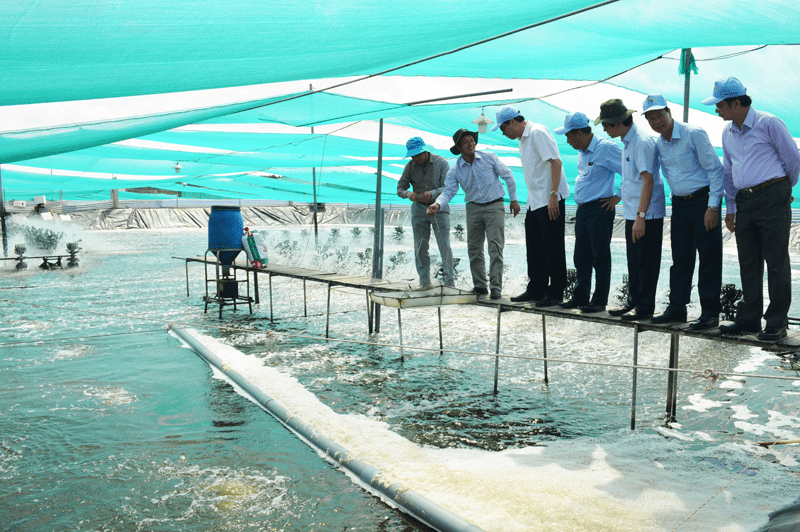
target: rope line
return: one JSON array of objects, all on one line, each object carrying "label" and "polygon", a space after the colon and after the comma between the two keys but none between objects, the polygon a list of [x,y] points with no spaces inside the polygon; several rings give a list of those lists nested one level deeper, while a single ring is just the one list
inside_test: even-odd
[{"label": "rope line", "polygon": [[[96,311],[25,302],[25,303],[10,299],[2,299],[3,302],[14,304],[24,304],[31,307],[77,312],[101,316],[131,319],[148,322],[171,324],[209,329],[209,328],[236,332],[263,333],[286,337],[327,342],[331,341],[351,344],[393,348],[435,353],[442,352],[440,348],[403,345],[386,342],[385,343],[295,334],[277,331],[201,323],[186,322],[177,320],[170,320]],[[581,361],[548,357],[535,357],[529,356],[488,352],[447,349],[448,353],[461,354],[471,356],[481,356],[533,361],[557,362],[582,365],[643,370],[663,371],[695,375],[704,373],[694,369],[669,368],[656,366],[623,364],[615,363]],[[771,380],[798,381],[800,378],[741,373],[725,373],[726,377],[758,378]]]}]

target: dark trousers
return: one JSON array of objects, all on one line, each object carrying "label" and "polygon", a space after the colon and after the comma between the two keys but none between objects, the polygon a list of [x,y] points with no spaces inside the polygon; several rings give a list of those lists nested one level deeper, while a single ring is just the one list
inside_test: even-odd
[{"label": "dark trousers", "polygon": [[625,230],[629,286],[628,297],[628,306],[636,307],[643,313],[650,313],[654,311],[655,305],[655,297],[660,269],[663,232],[663,218],[645,220],[645,235],[634,244],[632,240],[632,228],[635,220],[626,220]]},{"label": "dark trousers", "polygon": [[575,229],[575,243],[573,261],[577,276],[577,282],[573,292],[573,299],[581,304],[590,303],[592,268],[595,272],[595,290],[590,304],[602,306],[607,305],[610,288],[611,270],[612,266],[610,248],[615,212],[614,210],[608,211],[601,206],[599,199],[578,205],[576,216]]},{"label": "dark trousers", "polygon": [[550,220],[546,206],[526,213],[525,226],[527,257],[527,265],[529,281],[527,291],[536,300],[549,296],[557,300],[562,300],[566,282],[565,225],[565,200],[561,199],[559,203],[560,214],[556,220]]},{"label": "dark trousers", "polygon": [[788,179],[766,188],[749,194],[740,191],[736,198],[735,233],[738,251],[743,297],[737,307],[736,323],[760,326],[763,308],[763,278],[765,261],[767,266],[768,288],[770,303],[764,315],[768,326],[779,328],[788,326],[787,317],[791,302],[791,273],[788,249],[791,214],[790,202],[791,184]]},{"label": "dark trousers", "polygon": [[686,307],[690,298],[696,256],[699,256],[698,279],[698,291],[703,317],[718,318],[721,310],[720,298],[722,275],[722,249],[721,224],[706,232],[704,221],[708,203],[708,192],[688,200],[672,199],[671,238],[672,265],[670,269],[670,297],[669,310],[679,313],[686,313]]}]

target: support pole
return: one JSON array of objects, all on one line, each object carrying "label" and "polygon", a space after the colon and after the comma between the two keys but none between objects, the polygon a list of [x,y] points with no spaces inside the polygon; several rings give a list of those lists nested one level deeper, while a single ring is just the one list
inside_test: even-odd
[{"label": "support pole", "polygon": [[[313,202],[313,220],[315,239],[315,244],[319,245],[318,244],[318,206],[316,188],[316,171],[315,167],[312,167],[312,180]],[[313,91],[313,86],[311,83],[309,86],[309,91]],[[311,134],[314,135],[314,128],[312,125],[311,130]]]},{"label": "support pole", "polygon": [[498,304],[497,317],[496,347],[495,367],[494,376],[494,382],[493,393],[496,395],[498,392],[499,363],[500,342],[501,320],[502,305]]},{"label": "support pole", "polygon": [[307,317],[307,297],[306,284],[306,280],[304,277],[303,281],[303,285],[304,303],[304,317]]},{"label": "support pole", "polygon": [[401,363],[405,361],[404,357],[403,340],[402,331],[401,308],[398,307],[397,314],[398,312],[398,328],[399,332],[400,352],[401,354],[400,359]]},{"label": "support pole", "polygon": [[688,124],[690,90],[690,80],[692,56],[691,48],[684,49],[684,66],[683,64],[685,78],[684,87],[684,100],[683,107],[684,105],[683,121]]},{"label": "support pole", "polygon": [[546,329],[546,315],[542,314],[542,322],[543,344],[543,358],[544,376],[544,380],[545,386],[549,384],[548,368],[547,359],[547,352]]},{"label": "support pole", "polygon": [[329,332],[330,310],[330,301],[331,287],[331,283],[328,283],[327,288],[327,296],[326,319],[326,330],[325,337],[329,339]]},{"label": "support pole", "polygon": [[[2,185],[2,178],[0,174],[0,232],[2,232],[2,238],[3,254],[4,258],[8,258],[8,243],[6,221],[6,213],[3,190]],[[187,280],[188,278],[188,272],[187,274]]]},{"label": "support pole", "polygon": [[631,419],[631,430],[635,430],[636,405],[637,397],[637,381],[638,349],[638,341],[639,325],[634,323],[634,339],[633,358],[632,385],[632,396]]},{"label": "support pole", "polygon": [[269,288],[270,310],[270,321],[274,323],[273,308],[273,291],[272,280],[273,276],[270,272],[269,277]]},{"label": "support pole", "polygon": [[372,334],[372,303],[369,294],[368,288],[365,292],[366,296],[367,314],[368,330],[368,334]]},{"label": "support pole", "polygon": [[[677,381],[678,376],[676,371],[669,371],[668,375],[667,394],[666,411],[669,421],[672,422],[676,420]],[[679,340],[679,335],[676,333],[671,333],[669,364],[669,369],[674,370],[678,368]]]},{"label": "support pole", "polygon": [[186,283],[187,297],[189,297],[190,296],[189,291],[189,276],[188,267],[189,261],[188,258],[185,262],[186,278]]},{"label": "support pole", "polygon": [[438,319],[439,329],[440,351],[439,350],[440,355],[443,355],[443,339],[442,324],[442,320],[441,307],[437,307]]},{"label": "support pole", "polygon": [[[255,304],[260,304],[259,286],[258,283],[258,271],[255,269],[253,269],[254,288],[255,294]],[[249,277],[249,272],[248,275]]]},{"label": "support pole", "polygon": [[[383,259],[383,210],[381,206],[382,162],[383,136],[383,119],[380,119],[379,124],[378,152],[375,209],[374,231],[373,254],[373,262],[372,277],[378,279],[382,279]],[[380,332],[380,306],[376,304],[374,313],[375,327],[375,332]]]}]

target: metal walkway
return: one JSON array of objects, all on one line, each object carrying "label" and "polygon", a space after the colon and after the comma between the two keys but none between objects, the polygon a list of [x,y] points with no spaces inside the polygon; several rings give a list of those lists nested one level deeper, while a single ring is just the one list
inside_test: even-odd
[{"label": "metal walkway", "polygon": [[[632,396],[631,429],[635,428],[637,367],[638,363],[638,335],[642,332],[656,332],[670,335],[669,369],[678,369],[680,336],[685,336],[732,344],[755,346],[768,351],[783,353],[800,352],[800,330],[790,329],[787,337],[778,342],[766,342],[757,339],[755,335],[728,336],[723,334],[716,328],[703,331],[691,331],[688,323],[658,325],[647,320],[635,321],[624,321],[605,312],[584,314],[575,309],[563,309],[557,306],[536,308],[532,302],[514,303],[506,298],[492,300],[484,296],[471,305],[491,308],[497,312],[497,323],[494,392],[498,391],[499,358],[501,337],[501,317],[503,312],[512,311],[540,315],[542,320],[544,383],[548,384],[546,317],[577,320],[633,329]],[[401,291],[408,288],[408,283],[394,282],[362,276],[345,275],[296,267],[272,264],[258,270],[249,267],[243,259],[237,259],[232,267],[254,275],[255,303],[259,303],[258,275],[267,275],[269,279],[270,319],[274,321],[273,310],[272,277],[276,276],[303,279],[304,305],[304,316],[307,316],[306,291],[306,281],[327,283],[327,301],[325,338],[329,338],[330,320],[330,295],[332,286],[340,286],[365,290],[369,333],[373,332],[374,318],[379,309],[369,298],[369,291]],[[668,371],[666,414],[674,421],[676,414],[678,372]],[[216,257],[212,256],[208,259],[201,257],[184,258],[174,257],[186,261],[187,298],[189,294],[189,263],[215,264]],[[441,307],[438,307],[440,351],[443,353],[441,317]],[[402,328],[401,309],[398,308],[398,324],[402,359]]]}]

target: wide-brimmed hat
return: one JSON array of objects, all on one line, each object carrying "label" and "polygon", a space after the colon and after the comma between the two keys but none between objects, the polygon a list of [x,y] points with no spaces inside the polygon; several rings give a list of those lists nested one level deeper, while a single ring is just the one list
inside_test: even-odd
[{"label": "wide-brimmed hat", "polygon": [[407,151],[405,158],[412,157],[419,154],[423,152],[431,152],[434,148],[431,146],[426,144],[421,137],[413,137],[407,141],[406,145]]},{"label": "wide-brimmed hat", "polygon": [[599,117],[594,121],[594,125],[598,125],[602,122],[613,124],[618,124],[624,121],[634,113],[634,110],[627,108],[621,99],[611,99],[601,104],[601,112]]},{"label": "wide-brimmed hat", "polygon": [[559,135],[568,133],[569,131],[583,129],[589,126],[589,121],[585,114],[578,112],[573,112],[566,115],[563,127],[557,128],[553,132]]},{"label": "wide-brimmed hat", "polygon": [[460,141],[464,135],[470,135],[474,138],[476,145],[478,142],[478,132],[472,132],[464,128],[457,131],[453,136],[454,146],[450,148],[451,153],[455,155],[460,155],[461,153],[459,146]]},{"label": "wide-brimmed hat", "polygon": [[741,81],[734,77],[728,77],[728,78],[717,80],[715,83],[713,91],[713,96],[702,101],[703,105],[714,105],[728,98],[746,95],[746,90]]}]

